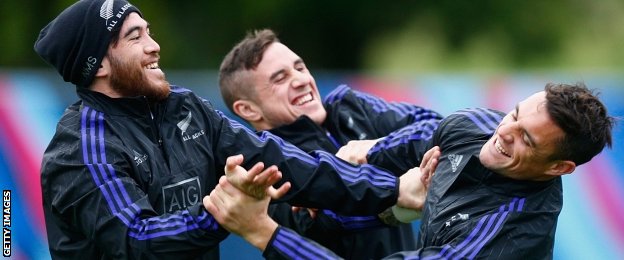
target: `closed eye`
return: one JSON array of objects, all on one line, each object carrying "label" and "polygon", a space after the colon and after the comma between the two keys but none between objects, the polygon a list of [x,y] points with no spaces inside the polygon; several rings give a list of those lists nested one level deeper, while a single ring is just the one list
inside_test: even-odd
[{"label": "closed eye", "polygon": [[305,65],[305,64],[302,59],[297,59],[295,62],[294,66],[296,70],[302,72],[306,70],[307,69]]},{"label": "closed eye", "polygon": [[[534,148],[535,148],[535,144],[534,140],[530,134],[521,126],[519,126],[522,133],[522,142],[528,145],[529,147]],[[519,105],[516,105],[514,114],[513,112],[512,115],[512,117],[514,121],[517,121],[518,120],[519,110]]]}]

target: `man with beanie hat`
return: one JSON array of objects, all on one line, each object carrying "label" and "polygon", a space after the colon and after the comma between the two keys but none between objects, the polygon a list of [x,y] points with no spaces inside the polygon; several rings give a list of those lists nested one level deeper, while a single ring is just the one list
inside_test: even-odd
[{"label": "man with beanie hat", "polygon": [[376,214],[396,203],[403,207],[422,208],[421,192],[417,173],[396,177],[387,171],[369,165],[353,166],[325,152],[319,151],[308,154],[268,132],[259,136],[214,109],[211,104],[188,90],[168,83],[158,64],[160,47],[150,36],[149,27],[138,8],[123,0],[81,0],[67,8],[43,28],[34,46],[35,51],[48,63],[55,67],[65,80],[74,84],[80,100],[66,109],[44,154],[41,177],[44,211],[50,251],[53,258],[118,259],[143,258],[163,259],[174,258],[219,258],[218,245],[228,234],[202,206],[202,198],[216,186],[224,171],[227,158],[240,153],[234,164],[249,169],[249,181],[259,189],[259,197],[267,193],[296,205],[329,209],[341,214]]},{"label": "man with beanie hat", "polygon": [[53,21],[43,28],[35,45],[36,52],[45,60],[57,69],[65,81],[73,83],[80,87],[89,87],[107,51],[112,38],[116,37],[126,16],[133,12],[141,14],[137,8],[126,1],[109,1],[79,1],[65,10]]}]

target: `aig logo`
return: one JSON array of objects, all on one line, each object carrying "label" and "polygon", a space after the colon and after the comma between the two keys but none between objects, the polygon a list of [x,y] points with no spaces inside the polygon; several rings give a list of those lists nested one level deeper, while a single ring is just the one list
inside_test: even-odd
[{"label": "aig logo", "polygon": [[200,201],[202,192],[201,191],[201,186],[198,177],[194,177],[173,184],[162,187],[162,191],[164,204],[164,212],[171,213],[176,211],[185,209],[190,206],[194,205]]}]

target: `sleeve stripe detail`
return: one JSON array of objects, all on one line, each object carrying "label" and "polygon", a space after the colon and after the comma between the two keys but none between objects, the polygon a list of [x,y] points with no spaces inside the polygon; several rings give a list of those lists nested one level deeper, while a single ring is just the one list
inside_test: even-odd
[{"label": "sleeve stripe detail", "polygon": [[[98,161],[96,145],[96,122],[101,120],[95,120],[98,112],[87,107],[83,108],[81,122],[81,134],[83,159],[90,171],[95,183],[102,192],[107,201],[108,204],[114,214],[118,214],[125,207],[119,206],[125,204],[119,197],[119,192],[116,191],[119,184],[118,182],[110,180],[104,168],[104,165],[110,171],[111,167],[110,167],[104,163],[92,163],[90,159]],[[128,223],[128,219],[123,219],[124,223]],[[100,178],[99,172],[103,176]]]},{"label": "sleeve stripe detail", "polygon": [[389,149],[393,147],[408,143],[414,140],[429,140],[433,135],[440,122],[436,119],[422,121],[418,123],[407,126],[396,132],[392,133],[383,139],[370,149],[368,153],[369,156],[380,150]]},{"label": "sleeve stripe detail", "polygon": [[455,247],[448,245],[444,246],[443,250],[437,255],[423,258],[423,260],[427,259],[454,259],[467,258],[471,259],[475,257],[485,245],[495,234],[499,232],[503,225],[504,220],[508,217],[509,213],[516,212],[521,212],[523,209],[525,198],[513,198],[510,203],[502,205],[496,213],[490,214],[483,216],[465,240]]},{"label": "sleeve stripe detail", "polygon": [[324,214],[339,222],[344,229],[349,230],[369,228],[383,226],[384,224],[375,216],[345,216],[339,215],[329,210],[323,210]]},{"label": "sleeve stripe detail", "polygon": [[315,151],[321,161],[327,162],[331,165],[338,171],[341,178],[346,181],[352,183],[360,181],[366,181],[376,186],[384,186],[394,188],[396,184],[396,177],[393,175],[385,171],[368,164],[364,164],[355,166],[334,156],[333,155],[323,151]]},{"label": "sleeve stripe detail", "polygon": [[216,111],[220,116],[228,121],[234,129],[247,132],[252,140],[257,142],[261,144],[266,144],[269,140],[273,140],[275,142],[279,145],[284,156],[298,159],[309,164],[314,166],[318,166],[318,162],[308,154],[302,151],[293,145],[284,141],[280,138],[274,135],[267,131],[263,131],[259,136],[248,128],[244,126],[236,121],[231,119],[225,115],[220,111]]},{"label": "sleeve stripe detail", "polygon": [[323,101],[324,104],[330,104],[342,99],[346,93],[346,92],[351,89],[346,85],[342,84],[343,85],[340,85],[334,90],[327,95],[325,97]]},{"label": "sleeve stripe detail", "polygon": [[280,228],[276,237],[274,243],[275,248],[287,255],[293,259],[333,259],[330,255],[326,254],[324,250],[316,245],[307,241],[298,235],[293,233],[293,231],[284,228]]},{"label": "sleeve stripe detail", "polygon": [[490,134],[494,132],[498,126],[499,122],[503,119],[501,116],[490,111],[486,109],[480,108],[473,109],[468,109],[460,111],[458,113],[466,116],[474,123],[485,133]]},{"label": "sleeve stripe detail", "polygon": [[433,111],[402,102],[386,102],[379,98],[372,95],[354,90],[343,84],[339,86],[325,97],[323,101],[324,104],[331,104],[340,100],[342,100],[348,91],[352,91],[352,93],[372,106],[373,110],[379,113],[385,112],[390,110],[396,112],[401,117],[413,116],[415,121],[431,119],[442,119],[441,115]]},{"label": "sleeve stripe detail", "polygon": [[433,119],[441,119],[440,115],[430,110],[410,104],[403,102],[386,102],[377,97],[373,96],[369,94],[357,91],[352,91],[356,96],[370,104],[375,112],[382,113],[388,111],[394,111],[402,117],[413,116],[416,121],[422,120]]},{"label": "sleeve stripe detail", "polygon": [[217,230],[216,222],[213,217],[205,212],[196,219],[186,210],[181,212],[182,216],[176,215],[172,215],[164,218],[158,217],[143,219],[138,218],[141,212],[140,207],[133,202],[125,188],[121,179],[116,176],[113,166],[106,161],[104,128],[105,122],[103,113],[96,111],[86,105],[83,109],[81,117],[81,134],[83,158],[85,164],[89,170],[96,186],[100,189],[112,213],[130,229],[128,234],[132,237],[140,240],[153,238],[166,235],[176,234],[199,228],[207,228],[211,230]]},{"label": "sleeve stripe detail", "polygon": [[279,145],[284,156],[297,159],[317,167],[323,162],[330,164],[339,174],[342,179],[349,183],[354,183],[360,181],[366,181],[377,186],[385,186],[393,188],[396,186],[396,177],[388,172],[370,165],[366,165],[354,166],[337,158],[331,154],[320,150],[313,153],[316,157],[311,156],[289,143],[267,131],[264,131],[258,136],[246,127],[222,114],[221,112],[218,112],[223,118],[229,120],[233,128],[239,130],[246,131],[253,140],[261,144],[266,144],[270,139]]}]

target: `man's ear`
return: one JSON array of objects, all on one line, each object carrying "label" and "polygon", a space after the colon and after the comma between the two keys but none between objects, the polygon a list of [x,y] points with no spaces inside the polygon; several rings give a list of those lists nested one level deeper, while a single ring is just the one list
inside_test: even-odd
[{"label": "man's ear", "polygon": [[100,66],[97,71],[95,77],[104,77],[110,75],[111,67],[110,62],[107,56],[104,56],[100,65]]},{"label": "man's ear", "polygon": [[567,160],[560,160],[562,161],[557,161],[553,163],[549,169],[547,170],[546,174],[554,176],[560,176],[571,173],[575,170],[576,165],[574,162]]},{"label": "man's ear", "polygon": [[238,100],[233,103],[233,112],[246,121],[250,122],[251,123],[255,122],[261,119],[262,115],[260,109],[253,102],[246,100]]}]

